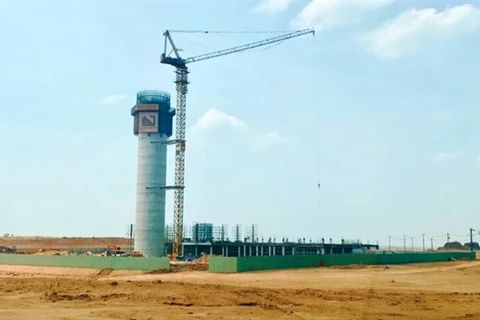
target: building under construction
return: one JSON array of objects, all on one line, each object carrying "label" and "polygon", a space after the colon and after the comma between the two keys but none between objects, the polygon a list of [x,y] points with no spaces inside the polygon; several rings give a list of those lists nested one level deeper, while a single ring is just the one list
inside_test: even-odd
[{"label": "building under construction", "polygon": [[[378,245],[370,244],[364,244],[357,240],[348,240],[342,239],[339,243],[335,243],[330,239],[322,238],[315,241],[303,238],[293,239],[283,238],[279,239],[273,238],[264,238],[259,236],[258,227],[254,225],[243,228],[239,225],[234,226],[231,231],[232,237],[229,237],[228,227],[226,225],[216,226],[210,223],[195,223],[193,226],[184,228],[184,238],[182,246],[183,257],[197,257],[203,255],[220,255],[233,257],[250,256],[287,255],[314,254],[337,254],[360,253],[370,249],[379,249]],[[165,231],[165,252],[172,253],[174,235],[172,226],[166,226]]]}]

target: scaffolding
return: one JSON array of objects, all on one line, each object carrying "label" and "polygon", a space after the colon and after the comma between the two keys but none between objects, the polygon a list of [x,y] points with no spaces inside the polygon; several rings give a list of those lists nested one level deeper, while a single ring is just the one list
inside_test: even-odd
[{"label": "scaffolding", "polygon": [[[184,226],[184,243],[202,243],[225,242],[239,242],[249,244],[261,243],[282,244],[333,244],[333,238],[318,237],[316,242],[311,238],[298,237],[293,239],[286,237],[279,238],[273,237],[263,237],[260,233],[258,225],[254,224],[248,225],[244,227],[240,224],[234,225],[231,229],[231,237],[229,236],[228,225],[224,224],[220,225],[215,225],[212,223],[195,223],[190,226]],[[174,235],[173,225],[165,225],[165,243],[173,243]],[[341,239],[339,243],[347,245],[362,245],[362,241],[357,239]],[[129,224],[126,229],[126,237],[133,240],[134,236],[134,225]]]},{"label": "scaffolding", "polygon": [[193,226],[192,231],[193,241],[194,243],[198,243],[213,242],[213,224],[209,223],[195,223]]},{"label": "scaffolding", "polygon": [[213,226],[213,241],[218,242],[222,242],[229,241],[227,225],[223,224],[225,225],[217,226]]},{"label": "scaffolding", "polygon": [[258,237],[258,226],[253,224],[251,226],[247,226],[245,227],[244,236],[244,242],[247,243],[259,243],[260,241],[260,239]]},{"label": "scaffolding", "polygon": [[240,224],[236,224],[232,229],[232,241],[237,242],[241,242],[242,240],[242,233],[241,226]]}]

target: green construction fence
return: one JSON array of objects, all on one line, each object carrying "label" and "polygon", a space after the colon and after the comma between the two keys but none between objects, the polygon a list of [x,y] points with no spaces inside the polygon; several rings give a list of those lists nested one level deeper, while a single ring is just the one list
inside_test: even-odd
[{"label": "green construction fence", "polygon": [[474,252],[441,252],[437,253],[395,253],[373,254],[349,254],[317,255],[299,255],[277,256],[231,257],[210,257],[209,262],[209,272],[215,272],[230,273],[269,270],[307,268],[326,266],[341,266],[358,264],[359,265],[376,265],[397,264],[443,262],[454,260],[475,260],[476,256]]},{"label": "green construction fence", "polygon": [[120,270],[141,270],[145,271],[158,270],[170,270],[170,261],[166,258],[125,257],[109,257],[87,256],[62,256],[40,255],[8,254],[0,254],[0,265],[16,265],[39,266],[55,267],[74,268],[88,268],[101,269],[108,268]]}]

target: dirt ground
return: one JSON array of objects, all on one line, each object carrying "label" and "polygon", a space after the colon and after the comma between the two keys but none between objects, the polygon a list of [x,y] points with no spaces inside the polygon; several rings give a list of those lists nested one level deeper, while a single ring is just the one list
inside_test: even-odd
[{"label": "dirt ground", "polygon": [[109,245],[115,245],[126,249],[130,244],[129,239],[123,238],[115,238],[99,237],[101,238],[92,237],[88,238],[84,237],[66,237],[62,238],[48,237],[18,237],[0,237],[0,246],[5,246],[10,248],[15,247],[18,249],[59,249],[68,248],[72,249],[81,248],[105,248]]},{"label": "dirt ground", "polygon": [[362,319],[370,320],[381,319],[480,319],[480,261],[401,266],[371,267],[325,268],[237,274],[215,274],[202,271],[188,271],[157,274],[147,274],[142,272],[14,266],[0,266],[0,319],[19,320],[29,319],[68,320],[121,319],[125,320],[190,319]]}]

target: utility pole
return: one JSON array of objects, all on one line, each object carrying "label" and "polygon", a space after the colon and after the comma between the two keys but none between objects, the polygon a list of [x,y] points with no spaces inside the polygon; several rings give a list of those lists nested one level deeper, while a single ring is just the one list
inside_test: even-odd
[{"label": "utility pole", "polygon": [[404,252],[406,252],[406,235],[404,235]]},{"label": "utility pole", "polygon": [[411,250],[413,253],[414,249],[414,237],[411,237]]},{"label": "utility pole", "polygon": [[434,249],[433,244],[433,238],[429,239],[431,240],[431,249],[433,252],[433,247]]},{"label": "utility pole", "polygon": [[133,226],[135,225],[131,224],[130,223],[129,232],[129,239],[130,239],[129,243],[130,247],[130,251],[133,251]]},{"label": "utility pole", "polygon": [[391,244],[391,238],[393,237],[389,236],[389,251],[392,251]]},{"label": "utility pole", "polygon": [[473,232],[476,231],[472,228],[468,229],[470,230],[470,245],[472,253],[474,251],[473,246]]},{"label": "utility pole", "polygon": [[425,234],[422,234],[422,246],[424,252],[425,250]]},{"label": "utility pole", "polygon": [[451,234],[447,233],[447,242],[446,247],[448,252],[450,245],[449,247],[450,239],[450,235]]}]

